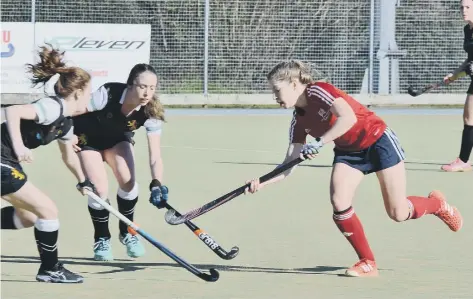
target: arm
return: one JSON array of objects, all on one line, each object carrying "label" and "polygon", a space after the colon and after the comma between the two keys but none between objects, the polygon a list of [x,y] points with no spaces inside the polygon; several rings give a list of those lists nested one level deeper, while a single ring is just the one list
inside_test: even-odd
[{"label": "arm", "polygon": [[64,163],[67,167],[72,173],[80,183],[85,181],[85,176],[82,170],[81,164],[78,156],[75,152],[72,146],[72,142],[70,141],[71,140],[67,141],[58,140],[58,143],[60,151],[62,155],[62,159]]},{"label": "arm", "polygon": [[79,183],[84,182],[86,178],[82,170],[80,160],[74,149],[74,145],[77,143],[77,136],[75,136],[73,132],[75,128],[71,127],[69,131],[62,137],[58,140],[58,144],[62,157],[63,162],[76,178]]},{"label": "arm", "polygon": [[[299,143],[291,143],[288,148],[285,159],[284,160],[282,164],[284,164],[288,162],[298,158],[300,156],[300,152],[303,146],[303,144]],[[261,183],[259,188],[278,182],[284,179],[290,175],[291,174],[292,174],[296,166],[295,166],[291,168],[282,173],[275,177],[263,183]]]},{"label": "arm", "polygon": [[151,192],[150,199],[150,203],[157,207],[159,209],[166,207],[169,195],[168,196],[169,190],[162,182],[163,180],[163,164],[161,154],[161,150],[160,146],[161,142],[161,136],[160,121],[156,122],[154,121],[152,122],[159,125],[154,125],[148,124],[147,129],[148,144],[149,154],[149,160],[152,178],[151,182],[149,187]]},{"label": "arm", "polygon": [[156,179],[160,182],[164,181],[163,180],[163,164],[160,145],[161,145],[161,138],[160,134],[147,134],[148,141],[149,161],[152,179]]},{"label": "arm", "polygon": [[7,107],[5,111],[6,124],[12,143],[15,152],[20,149],[25,147],[23,141],[20,128],[21,119],[32,120],[37,120],[38,118],[35,107],[31,104],[26,105],[15,105]]},{"label": "arm", "polygon": [[332,127],[324,134],[321,137],[323,144],[330,143],[344,134],[353,127],[357,120],[356,116],[353,110],[347,102],[342,98],[336,98],[333,102],[330,110],[333,114],[337,116],[337,119]]},{"label": "arm", "polygon": [[453,81],[457,79],[466,75],[465,69],[469,63],[468,59],[464,59],[466,60],[456,69],[449,75],[447,76],[449,80],[449,81]]}]

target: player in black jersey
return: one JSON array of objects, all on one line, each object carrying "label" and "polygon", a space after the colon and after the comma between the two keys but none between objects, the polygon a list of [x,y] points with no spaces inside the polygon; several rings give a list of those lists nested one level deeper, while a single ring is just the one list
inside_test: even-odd
[{"label": "player in black jersey", "polygon": [[1,197],[13,205],[1,208],[1,229],[20,229],[34,226],[34,233],[41,261],[41,265],[36,277],[39,282],[79,283],[83,281],[82,277],[66,269],[58,260],[58,252],[57,245],[59,224],[57,207],[51,199],[29,181],[20,163],[25,162],[32,162],[32,149],[48,144],[57,139],[65,163],[78,179],[78,188],[84,193],[84,188],[94,188],[83,175],[80,166],[80,162],[73,148],[73,124],[70,116],[85,111],[85,107],[90,99],[90,75],[82,69],[77,67],[67,67],[62,60],[64,53],[45,46],[40,48],[39,55],[40,61],[36,64],[27,64],[29,71],[32,75],[32,84],[46,83],[53,84],[56,96],[42,98],[31,104],[19,105],[11,105],[4,109],[6,119],[1,128]]},{"label": "player in black jersey", "polygon": [[463,71],[471,77],[471,82],[467,91],[467,95],[465,103],[463,116],[464,122],[460,152],[459,157],[449,164],[441,166],[441,169],[448,172],[472,171],[472,167],[468,160],[469,160],[473,146],[473,74],[472,76],[473,68],[473,0],[462,0],[461,5],[463,18],[467,23],[464,28],[464,40],[463,47],[468,56],[466,60],[452,73],[445,77],[445,81],[448,83],[454,80],[452,79],[458,77]]},{"label": "player in black jersey", "polygon": [[[151,192],[151,202],[161,208],[168,197],[168,189],[162,185],[163,179],[163,166],[160,148],[160,138],[164,116],[164,110],[156,94],[158,78],[153,67],[147,64],[137,64],[131,70],[127,83],[106,83],[93,93],[91,101],[87,108],[88,113],[73,118],[74,122],[74,132],[78,137],[78,145],[82,150],[78,152],[85,175],[95,186],[98,193],[104,199],[108,198],[108,180],[103,160],[109,165],[118,183],[117,197],[118,211],[133,221],[135,206],[138,200],[139,189],[135,177],[135,165],[133,149],[133,142],[134,131],[144,126],[147,133],[149,152],[149,160],[152,178],[150,186]],[[91,216],[94,228],[94,259],[108,261],[113,259],[109,226],[109,212],[89,197],[88,209]],[[128,256],[137,258],[144,254],[145,250],[138,236],[130,234],[127,230],[127,224],[119,222],[119,241],[126,246]]]}]

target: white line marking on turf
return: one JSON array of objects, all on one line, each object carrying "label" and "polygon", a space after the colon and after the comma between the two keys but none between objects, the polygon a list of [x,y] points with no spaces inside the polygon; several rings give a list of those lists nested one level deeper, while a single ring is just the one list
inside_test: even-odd
[{"label": "white line marking on turf", "polygon": [[183,149],[195,150],[214,151],[230,151],[243,152],[241,151],[250,152],[270,153],[276,153],[276,151],[261,150],[249,149],[226,148],[210,148],[202,147],[182,146],[161,146],[164,148]]},{"label": "white line marking on turf", "polygon": [[[274,151],[264,150],[250,149],[228,148],[219,148],[203,147],[183,146],[179,146],[165,145],[167,146],[162,146],[163,148],[182,149],[191,150],[214,151],[219,151],[242,152],[248,152],[263,153],[267,153],[280,154],[284,156],[285,152],[283,151]],[[443,160],[436,160],[416,159],[406,159],[405,162],[408,163],[424,163],[441,164],[445,164],[449,163],[449,161]]]}]

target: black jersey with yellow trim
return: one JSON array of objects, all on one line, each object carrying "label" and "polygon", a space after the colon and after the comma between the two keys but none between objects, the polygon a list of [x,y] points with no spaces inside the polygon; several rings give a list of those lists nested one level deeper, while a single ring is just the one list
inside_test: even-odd
[{"label": "black jersey with yellow trim", "polygon": [[128,115],[124,115],[121,110],[124,99],[126,93],[127,85],[123,83],[109,82],[101,86],[97,91],[93,93],[91,101],[88,109],[90,112],[77,116],[73,117],[74,123],[74,133],[78,136],[84,135],[88,137],[103,138],[112,138],[126,134],[133,134],[133,132],[146,124],[150,123],[150,118],[146,115],[144,107],[139,106]]}]

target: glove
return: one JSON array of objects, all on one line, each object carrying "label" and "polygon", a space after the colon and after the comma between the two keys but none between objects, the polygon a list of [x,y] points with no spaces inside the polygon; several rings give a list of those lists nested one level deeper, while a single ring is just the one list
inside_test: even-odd
[{"label": "glove", "polygon": [[96,193],[96,191],[95,186],[91,183],[89,179],[86,178],[83,182],[77,184],[76,187],[84,196],[85,194],[85,190],[87,190]]},{"label": "glove", "polygon": [[157,180],[154,179],[150,184],[150,189],[151,193],[149,202],[159,209],[164,208],[166,205],[168,199],[168,195],[169,191],[167,187],[163,185]]},{"label": "glove", "polygon": [[319,153],[319,149],[323,146],[323,142],[321,138],[319,137],[318,137],[311,142],[304,145],[301,151],[301,153],[305,156],[310,155],[314,155]]}]

